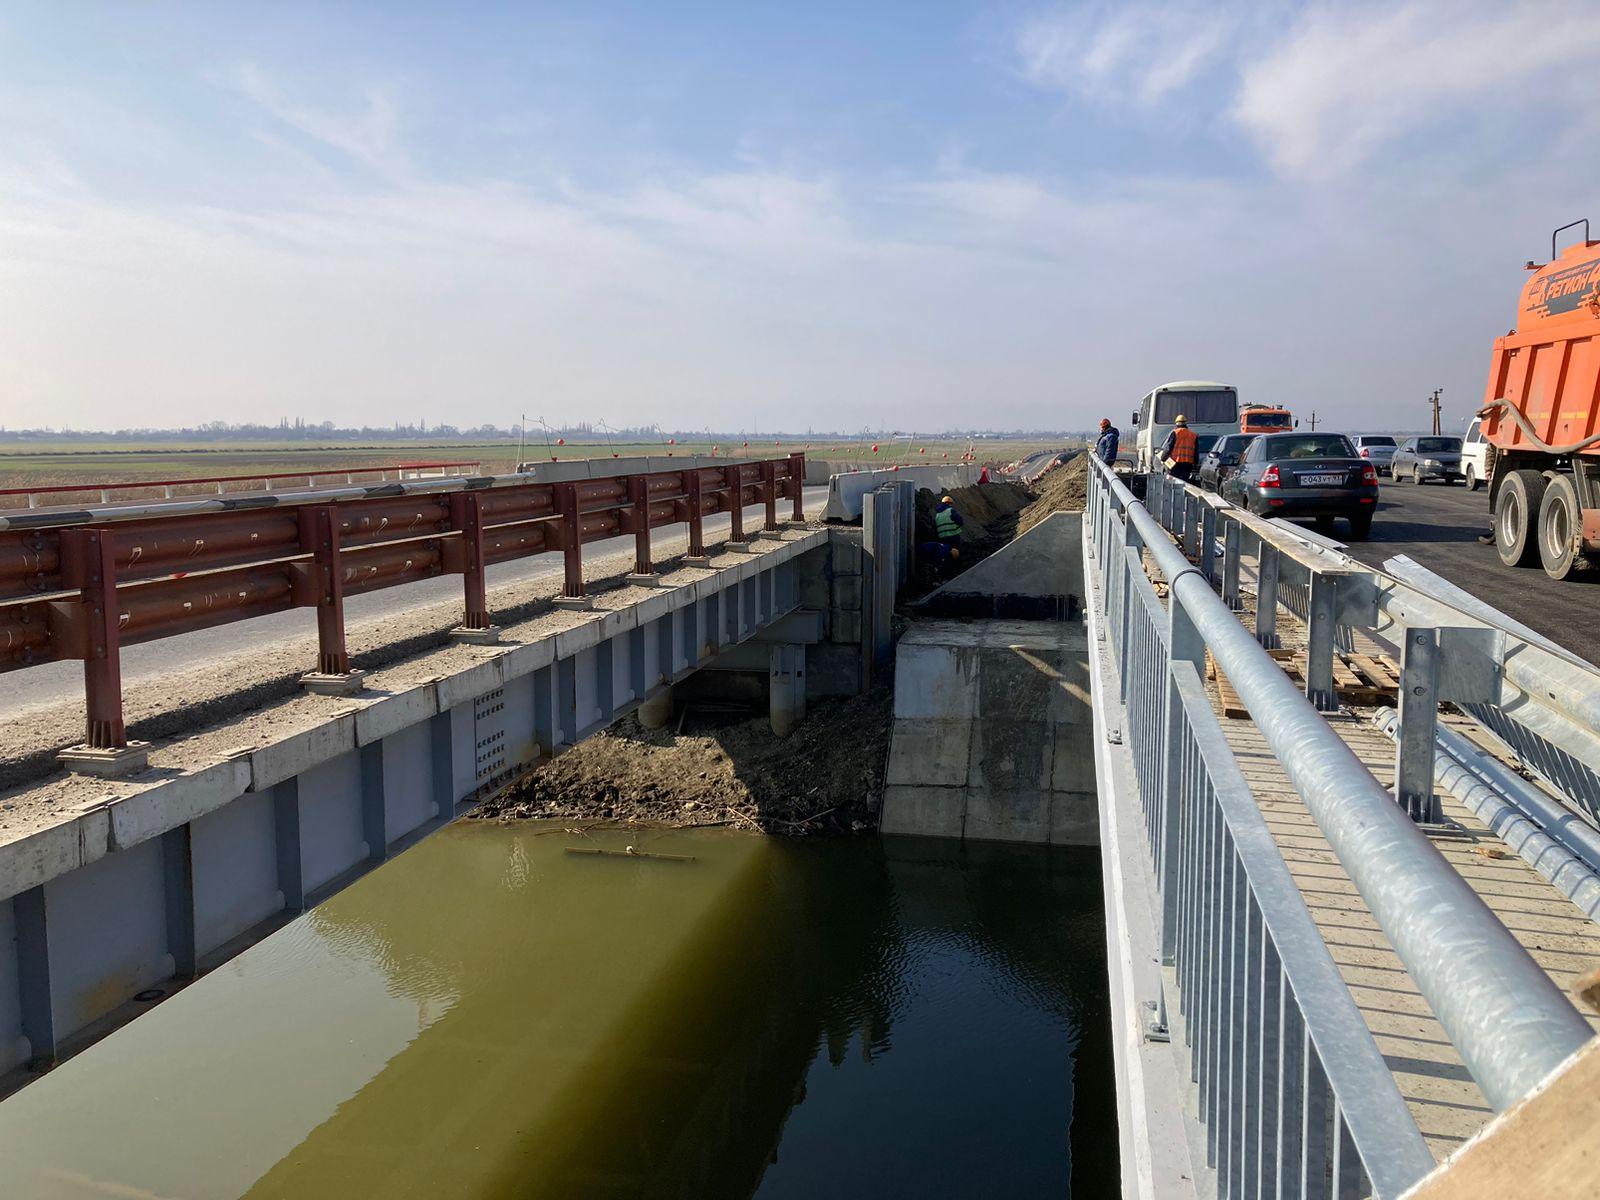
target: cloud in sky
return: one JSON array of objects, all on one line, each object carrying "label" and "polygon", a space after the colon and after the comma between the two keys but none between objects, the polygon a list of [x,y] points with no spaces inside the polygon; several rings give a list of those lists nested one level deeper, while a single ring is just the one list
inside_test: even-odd
[{"label": "cloud in sky", "polygon": [[[975,45],[1005,17],[973,12],[906,47],[902,27],[844,29],[885,79],[841,75],[835,50],[766,29],[640,30],[634,59],[600,26],[564,42],[540,29],[535,67],[490,61],[517,36],[442,25],[430,36],[322,38],[315,53],[290,54],[259,30],[204,29],[186,52],[121,45],[112,63],[49,64],[47,32],[0,31],[0,424],[129,425],[236,419],[513,421],[518,412],[692,428],[1085,427],[1167,377],[1228,377],[1252,395],[1343,414],[1350,424],[1403,425],[1395,404],[1442,385],[1464,415],[1541,235],[1593,199],[1593,171],[1573,150],[1593,128],[1600,18],[1588,3],[1503,6],[1411,0],[1397,5],[1093,4],[1034,10],[1004,27],[1005,59],[987,64]],[[719,54],[696,73],[670,39],[715,34]],[[945,101],[908,111],[902,97],[921,89]],[[758,54],[774,39],[795,47],[785,58]]]}]

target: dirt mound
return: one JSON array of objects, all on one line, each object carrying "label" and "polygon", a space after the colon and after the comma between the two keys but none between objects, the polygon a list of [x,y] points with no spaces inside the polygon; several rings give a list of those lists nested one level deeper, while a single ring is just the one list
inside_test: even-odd
[{"label": "dirt mound", "polygon": [[962,557],[976,559],[1002,546],[1014,536],[1017,515],[1034,497],[1025,487],[1012,483],[992,483],[988,485],[963,487],[937,493],[924,488],[916,493],[916,539],[918,543],[936,539],[932,510],[942,496],[948,495],[964,521],[961,532]]},{"label": "dirt mound", "polygon": [[673,723],[660,730],[645,730],[632,715],[541,766],[505,792],[481,804],[472,815],[481,818],[551,818],[678,825],[726,824],[790,835],[860,830],[870,825],[878,808],[886,762],[892,701],[888,687],[856,697],[827,699],[811,705],[806,718],[787,740],[772,735],[764,714],[704,732],[675,733]]},{"label": "dirt mound", "polygon": [[1052,469],[1035,482],[1037,497],[1020,514],[1016,523],[1016,534],[1026,533],[1056,511],[1075,511],[1084,509],[1087,499],[1088,475],[1088,459],[1086,453],[1079,453],[1070,462]]}]

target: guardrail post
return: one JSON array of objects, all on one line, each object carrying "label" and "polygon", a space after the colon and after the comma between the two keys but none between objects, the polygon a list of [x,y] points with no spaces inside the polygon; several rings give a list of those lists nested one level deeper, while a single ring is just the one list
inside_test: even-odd
[{"label": "guardrail post", "polygon": [[1202,540],[1202,508],[1209,508],[1198,495],[1186,487],[1183,489],[1184,503],[1185,545],[1190,557],[1199,565],[1203,562],[1206,548]]},{"label": "guardrail post", "polygon": [[763,498],[765,506],[764,532],[777,532],[779,528],[777,520],[777,499],[778,485],[776,460],[766,460],[761,465]]},{"label": "guardrail post", "polygon": [[1222,598],[1231,610],[1238,611],[1241,607],[1240,585],[1241,545],[1241,527],[1238,521],[1227,516],[1224,520],[1224,541]]},{"label": "guardrail post", "polygon": [[555,603],[562,607],[590,607],[592,602],[585,592],[581,559],[582,525],[576,486],[573,482],[556,483],[553,489],[560,520],[561,540],[564,562],[564,582],[562,595],[555,598]]},{"label": "guardrail post", "polygon": [[1186,750],[1183,701],[1173,672],[1178,663],[1192,663],[1199,679],[1204,679],[1205,641],[1175,592],[1168,590],[1168,662],[1163,681],[1166,693],[1162,736],[1163,760],[1160,799],[1160,835],[1155,849],[1162,907],[1161,955],[1163,964],[1172,964],[1177,938],[1179,869],[1180,859],[1178,843],[1182,826],[1182,791],[1183,761]]},{"label": "guardrail post", "polygon": [[63,578],[78,588],[85,635],[83,649],[87,715],[86,746],[94,750],[116,750],[127,745],[121,691],[119,621],[113,536],[109,530],[87,528],[62,530]]},{"label": "guardrail post", "polygon": [[317,615],[319,650],[316,670],[302,677],[302,685],[316,694],[343,695],[360,691],[364,672],[351,670],[346,645],[343,606],[343,574],[341,562],[340,521],[337,511],[332,505],[303,506],[298,511],[300,548],[313,556],[313,601]]},{"label": "guardrail post", "polygon": [[1319,711],[1334,711],[1338,708],[1333,678],[1333,665],[1339,578],[1328,572],[1311,570],[1308,592],[1308,624],[1305,693]]},{"label": "guardrail post", "polygon": [[802,451],[789,454],[789,477],[793,504],[791,520],[800,524],[805,521],[803,492],[805,484],[806,474],[805,456]]},{"label": "guardrail post", "polygon": [[687,499],[688,521],[690,534],[688,553],[684,559],[685,565],[705,567],[709,565],[703,539],[703,481],[700,468],[695,468],[685,473],[685,488]]},{"label": "guardrail post", "polygon": [[628,583],[650,585],[657,582],[658,578],[653,565],[650,523],[648,478],[642,474],[629,478],[628,484],[634,528],[636,560],[633,573],[628,576]]},{"label": "guardrail post", "polygon": [[474,644],[490,644],[499,641],[499,629],[492,624],[487,608],[486,595],[486,565],[484,555],[481,498],[477,493],[452,493],[449,498],[451,523],[460,538],[461,553],[460,562],[464,583],[464,619],[462,625],[451,631],[452,640]]},{"label": "guardrail post", "polygon": [[1276,547],[1258,537],[1258,570],[1256,595],[1255,632],[1256,640],[1262,647],[1270,650],[1278,647],[1279,643],[1277,632],[1277,602],[1280,562],[1280,552]]},{"label": "guardrail post", "polygon": [[1402,645],[1395,789],[1396,800],[1413,820],[1422,823],[1438,823],[1441,818],[1440,805],[1434,790],[1434,765],[1436,738],[1438,675],[1438,631],[1430,628],[1408,628]]},{"label": "guardrail post", "polygon": [[1199,565],[1205,579],[1212,584],[1216,583],[1215,549],[1217,518],[1217,510],[1202,498],[1200,502],[1200,558]]},{"label": "guardrail post", "polygon": [[742,468],[738,463],[723,469],[723,474],[730,517],[730,531],[728,548],[736,550],[748,549],[743,530],[743,497],[741,472]]}]

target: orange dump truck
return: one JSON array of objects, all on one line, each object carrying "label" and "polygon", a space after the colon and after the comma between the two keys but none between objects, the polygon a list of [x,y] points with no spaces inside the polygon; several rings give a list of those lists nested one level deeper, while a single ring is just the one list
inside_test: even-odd
[{"label": "orange dump truck", "polygon": [[1291,413],[1284,408],[1260,404],[1248,404],[1242,407],[1240,415],[1240,432],[1246,434],[1255,434],[1275,432],[1288,432],[1293,430],[1294,424]]},{"label": "orange dump truck", "polygon": [[1533,273],[1522,293],[1516,329],[1494,342],[1481,428],[1489,444],[1487,468],[1495,544],[1506,565],[1541,565],[1557,580],[1589,565],[1589,555],[1600,557],[1600,242],[1590,241],[1587,219],[1556,231],[1583,227],[1584,237],[1557,254],[1554,234],[1550,263],[1527,266]]}]

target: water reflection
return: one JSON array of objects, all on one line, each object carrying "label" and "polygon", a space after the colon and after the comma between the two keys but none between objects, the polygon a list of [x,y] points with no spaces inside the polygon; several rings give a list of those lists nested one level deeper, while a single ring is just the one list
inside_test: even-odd
[{"label": "water reflection", "polygon": [[[649,836],[646,848],[693,855],[694,863],[571,856],[562,832],[469,824],[444,831],[0,1107],[0,1156],[17,1196],[99,1195],[67,1177],[163,1196],[725,1197],[1043,1195],[1105,1195],[1117,1189],[1099,883],[1090,858],[1031,850],[964,850],[934,843],[786,843],[717,831]],[[597,840],[612,847],[644,839],[620,832]]]}]

